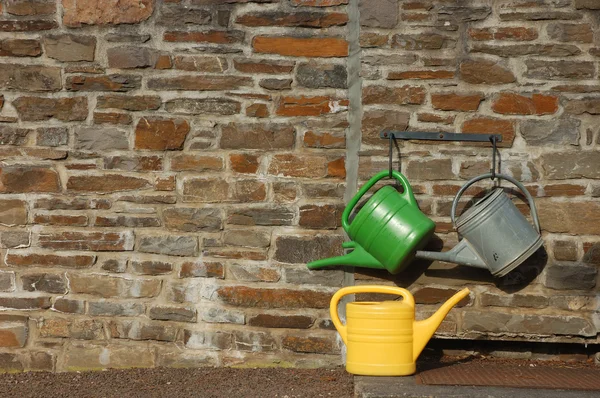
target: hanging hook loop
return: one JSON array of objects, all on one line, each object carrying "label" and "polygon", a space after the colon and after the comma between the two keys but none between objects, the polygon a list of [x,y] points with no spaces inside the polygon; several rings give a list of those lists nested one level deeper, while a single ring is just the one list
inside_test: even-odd
[{"label": "hanging hook loop", "polygon": [[494,180],[496,177],[496,162],[497,142],[497,138],[495,135],[491,135],[489,138],[492,143],[493,147],[492,166],[490,170],[491,176],[491,180]]},{"label": "hanging hook loop", "polygon": [[393,158],[393,150],[392,152],[393,146],[394,135],[393,133],[389,133],[389,178],[393,178],[392,172],[393,172],[392,162]]}]

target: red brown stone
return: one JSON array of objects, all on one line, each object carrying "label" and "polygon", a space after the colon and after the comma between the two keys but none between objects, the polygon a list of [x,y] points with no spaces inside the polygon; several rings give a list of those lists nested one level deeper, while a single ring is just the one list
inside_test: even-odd
[{"label": "red brown stone", "polygon": [[558,96],[540,94],[522,95],[514,93],[506,92],[504,93],[500,93],[495,99],[492,105],[492,110],[497,113],[504,114],[527,115],[539,115],[552,114],[558,111]]},{"label": "red brown stone", "polygon": [[479,107],[480,102],[484,99],[483,95],[479,93],[470,94],[450,93],[431,93],[432,108],[447,111],[476,111]]},{"label": "red brown stone", "polygon": [[38,166],[7,166],[0,168],[0,192],[5,193],[49,192],[56,192],[60,191],[60,181],[57,173],[53,168],[49,168]]},{"label": "red brown stone", "polygon": [[186,120],[180,119],[169,119],[154,117],[144,117],[138,122],[135,132],[135,149],[156,150],[160,151],[167,150],[181,150],[188,134],[190,130],[190,125]]},{"label": "red brown stone", "polygon": [[256,36],[253,40],[252,45],[256,53],[266,53],[300,57],[346,57],[348,54],[348,44],[344,39],[338,38],[328,38],[324,37],[308,38],[291,37],[269,36]]},{"label": "red brown stone", "polygon": [[253,288],[242,286],[224,286],[217,289],[217,294],[220,299],[227,304],[237,306],[259,308],[285,308],[289,309],[300,308],[328,308],[330,299],[330,293],[305,290],[279,289],[273,289]]},{"label": "red brown stone", "polygon": [[129,24],[142,22],[150,17],[154,10],[155,0],[120,0],[112,6],[108,6],[101,0],[62,0],[63,14],[63,24],[68,27],[79,27],[84,24],[93,25],[106,25]]}]

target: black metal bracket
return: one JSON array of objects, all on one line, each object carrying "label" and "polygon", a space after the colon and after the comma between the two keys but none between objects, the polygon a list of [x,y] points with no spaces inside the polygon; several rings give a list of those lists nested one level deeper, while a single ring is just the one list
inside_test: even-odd
[{"label": "black metal bracket", "polygon": [[461,133],[433,132],[415,132],[386,130],[382,130],[380,133],[380,138],[385,139],[392,137],[395,139],[414,140],[454,141],[483,142],[490,142],[493,138],[497,142],[502,142],[502,135],[496,134],[477,134]]}]

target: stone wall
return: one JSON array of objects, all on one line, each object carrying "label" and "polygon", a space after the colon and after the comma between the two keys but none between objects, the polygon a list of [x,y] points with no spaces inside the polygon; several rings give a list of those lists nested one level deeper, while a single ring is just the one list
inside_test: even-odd
[{"label": "stone wall", "polygon": [[[600,326],[598,274],[600,259],[600,98],[599,72],[600,38],[600,2],[589,0],[403,1],[360,1],[360,45],[362,49],[362,142],[358,171],[361,182],[388,166],[388,142],[379,138],[379,131],[385,127],[414,131],[501,134],[501,171],[525,183],[535,199],[541,222],[545,249],[504,278],[493,278],[488,271],[441,263],[414,263],[409,270],[396,277],[380,273],[357,271],[356,284],[393,282],[414,291],[424,317],[463,285],[472,289],[471,299],[449,315],[437,336],[450,338],[518,340],[597,343]],[[492,159],[491,145],[415,142],[398,142],[399,148],[394,150],[395,164],[410,180],[422,210],[436,221],[438,239],[430,244],[432,251],[451,248],[458,242],[449,217],[452,198],[467,179],[490,171]],[[459,210],[491,184],[489,180],[474,185],[459,203]],[[517,207],[528,213],[526,203],[516,198]]]},{"label": "stone wall", "polygon": [[8,370],[38,369],[59,371],[111,367],[127,367],[277,364],[281,366],[320,366],[340,363],[339,346],[328,317],[328,300],[344,278],[342,270],[310,275],[304,264],[310,259],[339,253],[343,237],[337,232],[345,187],[345,130],[347,126],[346,27],[348,18],[344,1],[306,0],[141,0],[3,0],[0,22],[0,84],[2,88],[0,206],[2,266],[0,273],[0,367]]},{"label": "stone wall", "polygon": [[[329,320],[328,300],[340,286],[355,283],[396,283],[415,292],[422,317],[462,285],[472,287],[473,295],[441,326],[439,338],[527,339],[537,341],[597,342],[598,312],[597,268],[600,261],[600,156],[598,60],[600,42],[598,6],[591,0],[482,1],[308,0],[82,0],[3,0],[0,21],[0,80],[2,90],[0,120],[0,309],[0,367],[6,370],[71,370],[126,367],[230,365],[322,366],[342,364],[341,344]],[[359,184],[387,165],[387,144],[377,137],[382,127],[413,130],[502,133],[502,171],[523,180],[537,198],[547,251],[504,279],[496,280],[486,272],[439,263],[414,265],[400,276],[357,270],[308,271],[304,265],[311,260],[341,254],[340,212]],[[449,144],[399,143],[402,165],[395,164],[413,183],[421,208],[436,221],[438,239],[450,248],[456,241],[449,220],[449,204],[463,181],[490,168],[490,148]]]}]

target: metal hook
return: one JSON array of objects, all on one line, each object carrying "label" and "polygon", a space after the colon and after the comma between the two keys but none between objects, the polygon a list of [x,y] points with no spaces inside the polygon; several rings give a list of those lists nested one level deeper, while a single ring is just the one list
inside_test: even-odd
[{"label": "metal hook", "polygon": [[393,152],[392,151],[393,145],[392,145],[394,137],[394,135],[395,134],[391,133],[389,135],[389,178],[393,178],[392,173],[393,170],[392,165]]},{"label": "metal hook", "polygon": [[491,135],[489,138],[492,143],[493,147],[492,167],[490,170],[491,176],[491,180],[494,180],[496,177],[496,162],[497,142],[497,138],[495,135]]}]

